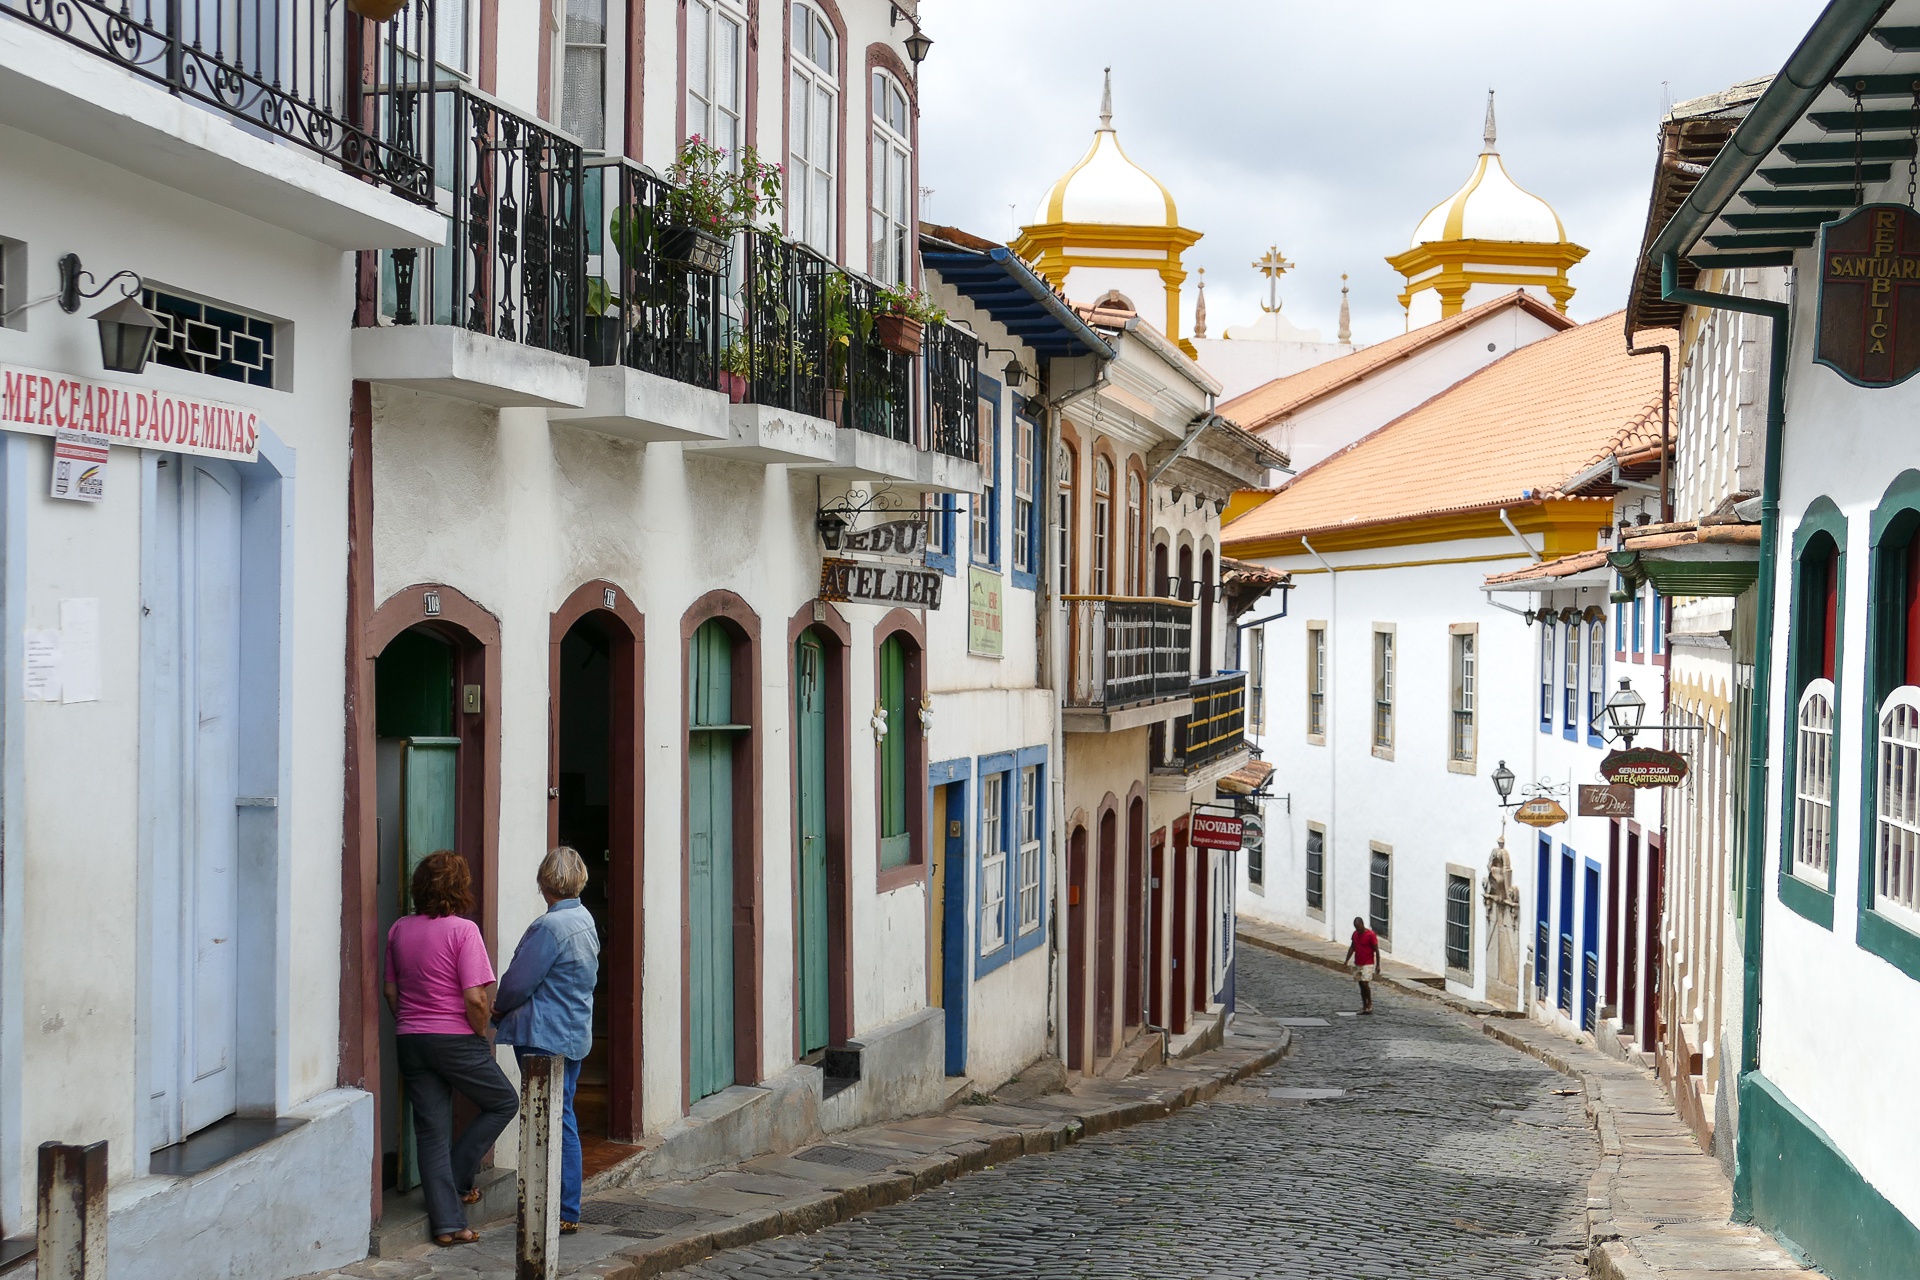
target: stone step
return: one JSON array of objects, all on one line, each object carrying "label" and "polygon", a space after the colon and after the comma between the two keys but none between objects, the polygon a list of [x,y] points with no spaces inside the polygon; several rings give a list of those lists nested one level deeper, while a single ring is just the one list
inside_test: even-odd
[{"label": "stone step", "polygon": [[[405,1193],[386,1192],[383,1197],[382,1218],[372,1231],[369,1253],[375,1258],[393,1258],[430,1241],[430,1233],[423,1193],[417,1188]],[[512,1169],[491,1168],[483,1170],[475,1180],[482,1197],[477,1203],[466,1206],[468,1225],[475,1229],[516,1215],[518,1206],[517,1177]]]}]

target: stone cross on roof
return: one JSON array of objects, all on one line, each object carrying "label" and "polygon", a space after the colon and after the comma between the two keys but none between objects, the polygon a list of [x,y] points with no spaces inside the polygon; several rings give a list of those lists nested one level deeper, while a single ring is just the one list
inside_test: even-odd
[{"label": "stone cross on roof", "polygon": [[1269,280],[1269,302],[1262,305],[1263,311],[1269,314],[1277,313],[1282,309],[1277,294],[1277,288],[1281,276],[1297,265],[1282,255],[1275,245],[1264,256],[1253,264],[1254,268]]}]

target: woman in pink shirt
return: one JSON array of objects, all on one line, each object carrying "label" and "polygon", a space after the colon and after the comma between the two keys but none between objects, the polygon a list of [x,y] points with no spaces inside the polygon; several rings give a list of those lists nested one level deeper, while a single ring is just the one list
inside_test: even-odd
[{"label": "woman in pink shirt", "polygon": [[[412,914],[396,920],[388,935],[384,994],[395,1017],[398,1065],[412,1110],[417,1160],[432,1236],[443,1247],[478,1239],[468,1227],[462,1205],[478,1199],[472,1188],[484,1155],[517,1112],[517,1095],[495,1060],[488,1035],[495,979],[478,926],[464,915],[475,907],[467,864],[457,854],[443,849],[422,860],[411,879]],[[451,1101],[456,1091],[469,1099],[480,1112],[455,1139]]]}]

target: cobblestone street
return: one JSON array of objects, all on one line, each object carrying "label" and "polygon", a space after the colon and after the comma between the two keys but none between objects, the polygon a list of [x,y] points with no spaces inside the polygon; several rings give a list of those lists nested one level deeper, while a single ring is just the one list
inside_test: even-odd
[{"label": "cobblestone street", "polygon": [[[1310,965],[1243,947],[1238,960],[1241,1004],[1283,1018],[1325,1019],[1328,1025],[1295,1027],[1295,1051],[1275,1069],[1168,1119],[1095,1137],[1059,1153],[1021,1159],[809,1236],[786,1237],[722,1254],[674,1274],[687,1280],[806,1276],[946,1276],[1253,1277],[1310,1280],[1424,1277],[1548,1278],[1583,1275],[1585,1196],[1598,1148],[1570,1082],[1427,1001],[1377,988],[1373,1018],[1339,1017],[1358,1006],[1353,983]],[[1346,1090],[1337,1099],[1272,1097],[1270,1090]]]}]

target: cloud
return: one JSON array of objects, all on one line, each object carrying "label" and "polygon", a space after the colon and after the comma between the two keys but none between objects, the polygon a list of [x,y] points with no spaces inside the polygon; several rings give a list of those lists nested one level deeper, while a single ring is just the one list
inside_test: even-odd
[{"label": "cloud", "polygon": [[1605,5],[1548,0],[1332,0],[1308,5],[1291,0],[921,0],[921,23],[936,43],[920,74],[923,217],[1003,240],[1028,219],[1048,186],[1083,154],[1096,127],[1102,66],[1114,67],[1115,125],[1128,154],[1174,192],[1183,224],[1206,234],[1185,261],[1207,268],[1210,332],[1255,318],[1262,284],[1249,265],[1273,242],[1298,265],[1281,290],[1290,320],[1333,334],[1342,272],[1350,274],[1355,337],[1375,342],[1401,330],[1400,278],[1383,260],[1404,248],[1421,214],[1460,187],[1479,152],[1486,89],[1498,90],[1500,149],[1511,177],[1555,206],[1571,238],[1592,251],[1573,272],[1575,317],[1586,320],[1621,307],[1643,227],[1659,118],[1666,105],[1779,69],[1822,6],[1819,0],[1613,0]]}]

